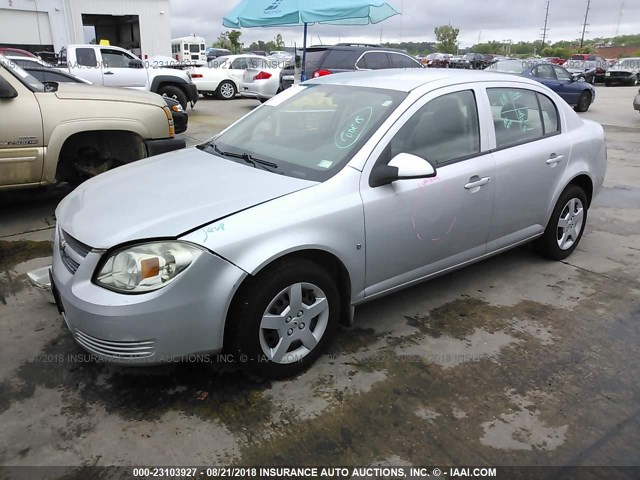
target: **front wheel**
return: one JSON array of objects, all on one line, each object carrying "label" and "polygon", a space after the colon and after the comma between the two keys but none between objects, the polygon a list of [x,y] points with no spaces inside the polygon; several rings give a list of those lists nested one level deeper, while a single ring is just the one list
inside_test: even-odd
[{"label": "front wheel", "polygon": [[574,251],[581,239],[586,224],[588,207],[588,201],[584,190],[575,185],[570,185],[563,193],[558,200],[544,234],[536,240],[534,245],[540,254],[553,260],[561,260],[566,258]]},{"label": "front wheel", "polygon": [[583,91],[581,95],[577,105],[576,104],[575,110],[578,112],[585,112],[589,109],[591,102],[591,93],[587,91]]},{"label": "front wheel", "polygon": [[337,324],[340,313],[340,302],[335,280],[322,267],[307,259],[297,259],[283,262],[267,269],[249,281],[243,288],[227,321],[234,323],[228,326],[231,334],[232,349],[244,364],[264,377],[275,379],[287,378],[306,370],[320,355],[329,342]]},{"label": "front wheel", "polygon": [[166,85],[161,87],[158,91],[159,95],[168,97],[173,99],[179,102],[186,112],[188,101],[186,94],[178,87],[174,85]]}]

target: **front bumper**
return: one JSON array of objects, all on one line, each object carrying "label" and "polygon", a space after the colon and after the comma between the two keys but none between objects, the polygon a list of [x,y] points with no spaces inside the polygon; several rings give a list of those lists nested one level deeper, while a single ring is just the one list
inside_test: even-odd
[{"label": "front bumper", "polygon": [[175,133],[178,134],[184,133],[188,127],[188,116],[187,112],[183,111],[178,112],[172,111],[172,116],[174,123]]},{"label": "front bumper", "polygon": [[126,295],[107,290],[92,283],[91,278],[104,252],[91,251],[79,263],[76,272],[72,273],[63,261],[59,247],[59,232],[56,228],[51,276],[53,292],[66,323],[75,340],[86,350],[100,359],[127,365],[149,365],[167,363],[189,359],[191,355],[220,352],[223,346],[224,328],[227,312],[233,295],[246,275],[244,271],[217,256],[206,251],[174,282],[157,291],[136,295]]},{"label": "front bumper", "polygon": [[173,151],[181,149],[186,147],[186,140],[183,138],[179,138],[158,139],[149,140],[145,141],[148,156],[150,157],[156,155]]}]

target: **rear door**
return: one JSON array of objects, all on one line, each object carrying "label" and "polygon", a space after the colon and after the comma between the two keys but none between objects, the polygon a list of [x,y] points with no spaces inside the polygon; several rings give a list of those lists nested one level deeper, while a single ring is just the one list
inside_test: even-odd
[{"label": "rear door", "polygon": [[532,88],[515,88],[497,83],[490,84],[486,90],[492,119],[494,139],[493,157],[496,165],[495,204],[487,251],[494,251],[528,239],[544,231],[548,221],[552,202],[567,166],[571,151],[569,139],[564,133],[558,108],[550,97]]},{"label": "rear door", "polygon": [[245,70],[249,68],[248,59],[241,57],[233,60],[227,72],[230,79],[239,87],[242,83]]},{"label": "rear door", "polygon": [[17,92],[17,97],[0,99],[0,164],[0,186],[31,184],[41,182],[44,159],[44,144],[41,111],[34,92],[28,86],[26,72],[16,68],[10,73],[8,69],[0,65],[0,76],[1,80],[9,83]]}]

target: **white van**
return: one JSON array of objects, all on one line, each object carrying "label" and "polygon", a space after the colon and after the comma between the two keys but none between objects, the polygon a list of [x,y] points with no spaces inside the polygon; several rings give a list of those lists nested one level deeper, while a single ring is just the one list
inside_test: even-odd
[{"label": "white van", "polygon": [[186,64],[199,66],[206,65],[207,61],[206,48],[206,42],[204,38],[193,35],[179,38],[171,40],[172,56],[177,62]]}]

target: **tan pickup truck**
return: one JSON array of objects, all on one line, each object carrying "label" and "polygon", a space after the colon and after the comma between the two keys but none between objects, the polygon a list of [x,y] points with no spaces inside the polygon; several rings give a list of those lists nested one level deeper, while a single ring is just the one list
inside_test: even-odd
[{"label": "tan pickup truck", "polygon": [[76,84],[41,83],[15,64],[0,55],[0,190],[45,185],[66,181],[73,184],[112,168],[153,155],[185,147],[184,139],[175,137],[172,115],[165,102],[159,95],[143,91]]}]

